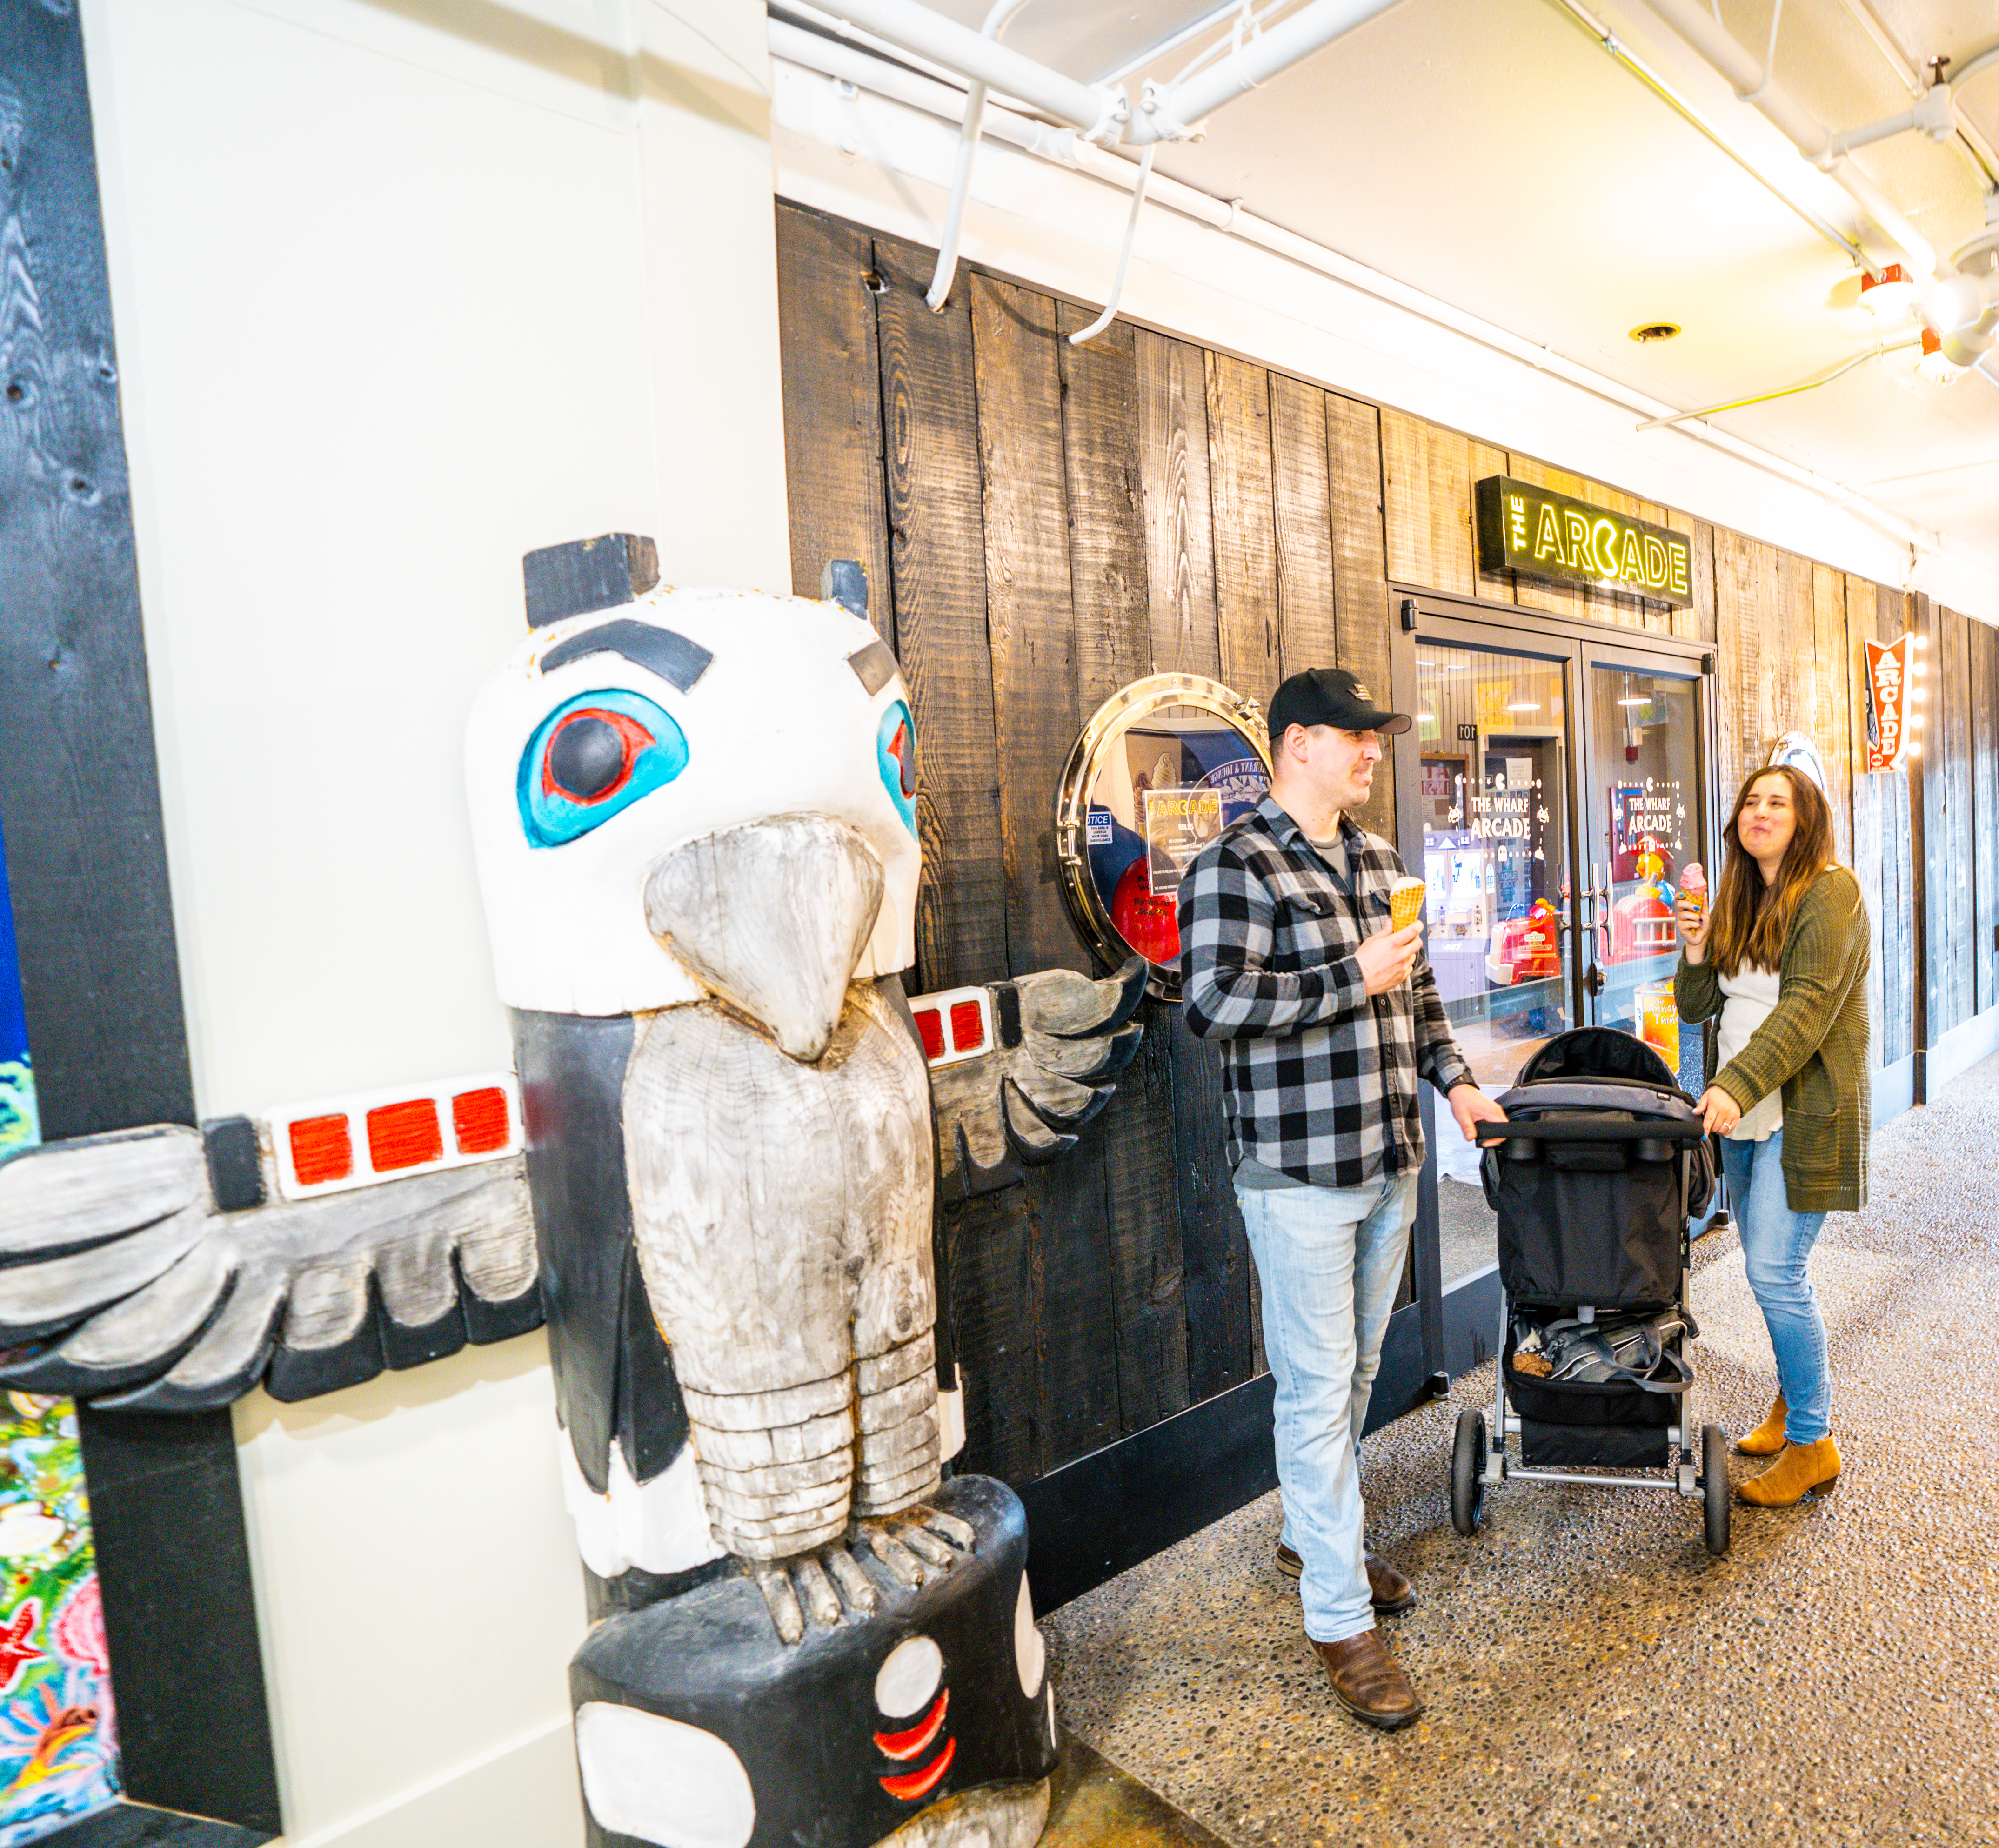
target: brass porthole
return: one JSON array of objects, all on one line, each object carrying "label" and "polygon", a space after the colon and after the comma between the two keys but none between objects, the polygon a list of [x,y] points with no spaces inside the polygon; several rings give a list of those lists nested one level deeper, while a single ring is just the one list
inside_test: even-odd
[{"label": "brass porthole", "polygon": [[1113,696],[1088,723],[1068,759],[1059,792],[1055,841],[1065,897],[1082,934],[1107,969],[1115,969],[1135,952],[1149,963],[1148,992],[1162,1000],[1179,999],[1178,934],[1174,914],[1180,872],[1206,841],[1262,799],[1271,774],[1266,726],[1258,703],[1199,674],[1169,672],[1138,680]]}]

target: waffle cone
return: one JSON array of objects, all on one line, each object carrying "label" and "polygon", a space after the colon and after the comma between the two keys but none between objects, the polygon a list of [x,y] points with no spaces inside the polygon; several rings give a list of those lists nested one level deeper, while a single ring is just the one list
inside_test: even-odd
[{"label": "waffle cone", "polygon": [[1398,931],[1415,922],[1421,914],[1426,898],[1427,887],[1424,881],[1409,877],[1398,881],[1390,893],[1393,927]]}]

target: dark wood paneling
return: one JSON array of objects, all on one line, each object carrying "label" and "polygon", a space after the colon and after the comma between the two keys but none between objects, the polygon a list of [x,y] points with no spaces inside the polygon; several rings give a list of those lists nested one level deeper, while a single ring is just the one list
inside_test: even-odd
[{"label": "dark wood paneling", "polygon": [[[1882,1033],[1884,1063],[1893,1064],[1914,1050],[1915,994],[1918,975],[1914,862],[1915,791],[1911,771],[1904,768],[1876,778],[1879,796],[1883,905],[1883,969]],[[1890,642],[1904,633],[1907,623],[1907,600],[1900,592],[1877,585],[1875,594],[1875,639]]]},{"label": "dark wood paneling", "polygon": [[1338,657],[1325,395],[1317,388],[1274,373],[1269,378],[1269,391],[1280,624],[1280,678],[1311,667],[1335,665]]},{"label": "dark wood paneling", "polygon": [[1980,1013],[1999,1005],[1999,632],[1975,620],[1969,625],[1969,678],[1973,755],[1972,837],[1975,858],[1973,941],[1974,1006]]},{"label": "dark wood paneling", "polygon": [[1152,627],[1154,671],[1193,671],[1218,678],[1221,671],[1214,577],[1205,361],[1202,349],[1143,329],[1134,335],[1138,384],[1140,470],[1145,518],[1148,601]]},{"label": "dark wood paneling", "polygon": [[1811,583],[1815,706],[1810,732],[1819,751],[1828,775],[1826,792],[1831,811],[1839,860],[1852,863],[1851,710],[1846,656],[1845,581],[1841,574],[1824,566],[1813,566]]},{"label": "dark wood paneling", "polygon": [[[21,977],[43,1135],[50,1141],[158,1122],[194,1123],[195,1112],[166,858],[88,91],[76,9],[54,5],[0,8],[0,70],[5,76],[0,184],[0,323],[5,329],[9,401],[0,411],[0,792]],[[281,1825],[233,1432],[227,1413],[154,1419],[84,1408],[78,1420],[109,1642],[125,1790],[134,1798],[263,1830]]]},{"label": "dark wood paneling", "polygon": [[[1883,992],[1885,951],[1882,825],[1883,775],[1866,771],[1866,719],[1864,701],[1856,698],[1848,702],[1849,753],[1855,768],[1851,781],[1851,830],[1853,847],[1851,863],[1869,910],[1872,956],[1866,991],[1870,1023],[1870,1064],[1877,1068],[1885,1062],[1886,1037]],[[1870,581],[1850,575],[1843,580],[1845,628],[1845,655],[1850,684],[1865,687],[1865,640],[1874,636],[1876,609],[1876,588]]]},{"label": "dark wood paneling", "polygon": [[1715,529],[1710,523],[1669,511],[1665,523],[1672,528],[1688,532],[1692,543],[1689,587],[1695,601],[1689,605],[1672,612],[1672,633],[1687,638],[1713,643],[1717,640],[1714,556]]},{"label": "dark wood paneling", "polygon": [[[1383,508],[1380,413],[1371,405],[1331,394],[1325,404],[1339,663],[1384,696],[1390,684],[1391,601],[1388,594]],[[1392,841],[1397,838],[1394,778],[1377,772],[1372,795],[1360,817],[1364,827]]]},{"label": "dark wood paneling", "polygon": [[1972,730],[1969,619],[1956,612],[1939,608],[1935,612],[1925,736],[1931,760],[1926,771],[1938,781],[1938,837],[1931,847],[1931,876],[1939,882],[1930,903],[1942,938],[1937,948],[1938,991],[1931,1003],[1931,1040],[1970,1020],[1976,1011],[1976,976],[1973,939],[1974,921]]},{"label": "dark wood paneling", "polygon": [[[1138,367],[1132,329],[1116,323],[1085,347],[1062,344],[1062,401],[1081,709],[1086,716],[1125,685],[1152,670],[1153,630],[1147,584]],[[1109,1241],[1118,1430],[1139,1430],[1188,1404],[1187,1334],[1179,1213],[1173,1170],[1172,1064],[1162,1005],[1145,1007],[1146,1041],[1101,1118],[1093,1150],[1103,1233]],[[1089,323],[1087,311],[1064,305],[1058,324],[1065,335]],[[1061,1312],[1060,1297],[1046,1293],[1048,1310]]]},{"label": "dark wood paneling", "polygon": [[[877,239],[874,265],[888,286],[877,300],[887,508],[891,524],[891,568],[898,654],[912,701],[919,751],[918,817],[925,861],[917,920],[918,983],[929,990],[992,979],[1007,970],[993,693],[986,636],[985,546],[972,332],[965,291],[956,291],[941,313],[932,314],[923,299],[934,260],[930,252]],[[786,354],[787,390],[817,376],[794,367]]]},{"label": "dark wood paneling", "polygon": [[780,330],[785,363],[785,431],[793,592],[818,598],[825,565],[834,557],[856,560],[868,573],[871,619],[893,647],[875,309],[868,284],[872,273],[872,240],[864,231],[782,205],[776,212]]},{"label": "dark wood paneling", "polygon": [[[1059,966],[1088,969],[1090,963],[1061,896],[1054,845],[1055,799],[1062,771],[1085,716],[1079,694],[1079,633],[1086,619],[1076,608],[1072,578],[1057,303],[1035,293],[976,273],[969,279],[984,490],[989,628],[1001,778],[1001,817],[1010,970],[1017,976]],[[1039,1468],[1045,1471],[1110,1441],[1119,1432],[1115,1319],[1103,1138],[1093,1135],[1064,1161],[1030,1174],[1024,1189],[1034,1240],[1041,1378]],[[1106,652],[1093,642],[1093,660],[1102,672]]]},{"label": "dark wood paneling", "polygon": [[1236,692],[1266,704],[1280,677],[1279,602],[1272,477],[1268,378],[1264,371],[1225,354],[1207,353],[1207,405],[1221,679]]},{"label": "dark wood paneling", "polygon": [[1042,1378],[1038,1345],[1039,1295],[1033,1246],[1020,1191],[1016,1188],[966,1201],[946,1215],[946,1237],[953,1294],[954,1332],[965,1402],[966,1441],[960,1465],[1019,1486],[1041,1474]]},{"label": "dark wood paneling", "polygon": [[1246,1236],[1224,1154],[1221,1068],[1213,1049],[1195,1039],[1187,1028],[1182,1011],[1176,1006],[1166,1021],[1175,1084],[1175,1181],[1182,1222],[1190,1396],[1196,1402],[1250,1378],[1255,1371],[1250,1299],[1251,1264]]}]

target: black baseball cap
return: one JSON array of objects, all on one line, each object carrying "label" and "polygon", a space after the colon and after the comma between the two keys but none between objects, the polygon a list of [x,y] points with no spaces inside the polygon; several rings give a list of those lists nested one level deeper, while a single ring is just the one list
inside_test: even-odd
[{"label": "black baseball cap", "polygon": [[1273,695],[1268,709],[1269,733],[1274,744],[1291,725],[1323,725],[1350,731],[1374,731],[1391,735],[1408,732],[1412,722],[1409,716],[1378,707],[1370,689],[1347,670],[1335,667],[1308,670],[1286,678]]}]

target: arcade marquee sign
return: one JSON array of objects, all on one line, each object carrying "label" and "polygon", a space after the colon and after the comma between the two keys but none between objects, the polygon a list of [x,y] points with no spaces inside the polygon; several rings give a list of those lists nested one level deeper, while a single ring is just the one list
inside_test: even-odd
[{"label": "arcade marquee sign", "polygon": [[1478,566],[1482,574],[1510,571],[1523,577],[1562,584],[1583,584],[1679,608],[1692,605],[1690,537],[1509,477],[1495,476],[1478,481],[1475,492]]}]

